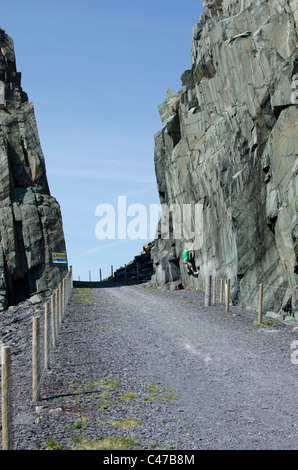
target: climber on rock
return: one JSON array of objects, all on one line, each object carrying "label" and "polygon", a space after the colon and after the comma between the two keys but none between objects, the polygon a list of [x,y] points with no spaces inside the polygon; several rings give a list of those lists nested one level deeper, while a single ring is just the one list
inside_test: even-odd
[{"label": "climber on rock", "polygon": [[193,251],[193,243],[192,245],[189,249],[185,248],[183,252],[182,259],[183,257],[183,262],[186,266],[189,274],[193,273],[194,275],[198,275],[198,271],[195,271],[191,261],[190,258],[190,252]]}]

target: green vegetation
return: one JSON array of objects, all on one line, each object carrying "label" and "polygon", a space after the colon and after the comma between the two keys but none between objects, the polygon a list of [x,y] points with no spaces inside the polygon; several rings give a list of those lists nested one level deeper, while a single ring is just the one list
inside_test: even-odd
[{"label": "green vegetation", "polygon": [[[119,406],[122,400],[121,408],[126,409],[122,401],[137,400],[151,401],[156,400],[164,401],[176,399],[180,396],[172,389],[165,389],[159,385],[149,385],[145,388],[146,394],[141,396],[133,390],[122,390],[119,378],[102,378],[98,379],[95,374],[90,373],[88,377],[92,380],[84,382],[79,380],[74,380],[70,386],[72,390],[76,389],[75,397],[66,403],[61,409],[64,413],[71,413],[74,418],[72,423],[69,426],[69,419],[63,427],[63,422],[57,426],[62,427],[64,431],[63,446],[50,436],[45,447],[48,450],[60,450],[64,449],[83,450],[128,450],[141,448],[138,440],[133,436],[127,435],[133,430],[143,425],[143,421],[136,416],[132,417],[116,416],[110,420],[105,410]],[[109,434],[88,439],[85,432],[90,433],[89,429],[93,429],[94,425],[100,426],[100,432]],[[169,433],[174,432],[171,428],[167,428]],[[152,447],[156,446],[157,442],[152,442]],[[124,435],[118,436],[122,431]],[[110,431],[114,427],[114,433]],[[89,398],[85,401],[84,396]],[[112,434],[116,433],[117,437]]]},{"label": "green vegetation", "polygon": [[112,425],[120,429],[125,429],[134,428],[140,426],[142,423],[142,421],[137,419],[124,419],[122,420],[118,420],[111,422]]},{"label": "green vegetation", "polygon": [[49,438],[46,444],[45,449],[46,450],[63,450],[63,446],[53,439],[52,438],[50,435]]},{"label": "green vegetation", "polygon": [[77,438],[73,440],[74,444],[73,450],[136,450],[138,447],[138,442],[135,438],[129,437],[120,438],[114,437],[110,437],[97,441],[89,441],[82,439]]},{"label": "green vegetation", "polygon": [[127,392],[123,394],[120,398],[122,400],[127,400],[136,398],[138,395],[135,393],[129,392]]},{"label": "green vegetation", "polygon": [[94,303],[95,301],[95,299],[90,295],[91,289],[85,288],[81,288],[79,289],[75,289],[75,296],[77,297],[77,301],[74,303],[79,304]]},{"label": "green vegetation", "polygon": [[73,426],[69,426],[68,430],[79,429],[85,430],[88,426],[88,421],[91,419],[87,417],[82,417],[84,418],[75,421]]},{"label": "green vegetation", "polygon": [[151,393],[158,393],[160,389],[158,386],[149,386],[148,388],[148,392]]}]

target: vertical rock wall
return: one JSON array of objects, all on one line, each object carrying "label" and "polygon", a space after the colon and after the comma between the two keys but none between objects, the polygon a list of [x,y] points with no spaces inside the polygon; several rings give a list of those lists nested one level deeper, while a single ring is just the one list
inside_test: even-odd
[{"label": "vertical rock wall", "polygon": [[[203,205],[203,245],[194,252],[194,264],[200,267],[200,274],[196,277],[188,274],[182,262],[182,252],[185,245],[190,246],[191,240],[173,238],[164,239],[159,225],[153,251],[154,274],[153,281],[158,285],[181,279],[183,285],[203,288],[207,274],[232,279],[232,301],[248,307],[255,304],[257,293],[252,293],[251,284],[258,283],[285,288],[297,285],[297,172],[298,108],[293,96],[293,87],[298,77],[297,25],[298,19],[298,0],[203,0],[205,11],[193,29],[191,48],[191,68],[182,74],[182,89],[176,93],[169,89],[165,102],[159,106],[163,129],[155,135],[155,163],[157,184],[161,203],[182,205],[189,203]],[[270,298],[264,298],[265,303],[270,309]]]},{"label": "vertical rock wall", "polygon": [[52,252],[66,253],[60,208],[58,203],[50,194],[46,175],[45,162],[39,139],[33,105],[29,102],[26,94],[21,87],[21,74],[17,72],[14,51],[13,40],[0,29],[0,79],[4,87],[5,96],[4,103],[0,104],[0,309],[2,310],[35,295],[35,298],[42,300],[50,294],[52,289],[56,287],[67,271],[67,265],[57,265],[52,263]]}]

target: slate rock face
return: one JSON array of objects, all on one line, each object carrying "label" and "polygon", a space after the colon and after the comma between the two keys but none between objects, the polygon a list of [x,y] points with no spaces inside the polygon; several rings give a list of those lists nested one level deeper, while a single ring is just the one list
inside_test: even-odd
[{"label": "slate rock face", "polygon": [[49,296],[52,289],[56,287],[67,272],[67,265],[53,265],[52,260],[52,252],[66,253],[60,208],[58,203],[50,194],[46,175],[45,162],[39,139],[33,105],[29,102],[26,94],[21,87],[21,75],[16,69],[13,40],[0,29],[0,78],[5,94],[4,101],[0,106],[0,310],[6,309],[10,305],[14,305],[30,297],[42,300]]},{"label": "slate rock face", "polygon": [[121,267],[116,270],[113,275],[104,280],[109,281],[121,282],[128,281],[126,282],[134,281],[134,282],[138,281],[144,283],[150,281],[153,274],[153,263],[151,257],[151,253],[154,243],[152,242],[147,242],[143,247],[142,252],[135,256],[125,267]]},{"label": "slate rock face", "polygon": [[[256,304],[257,288],[253,293],[251,285],[261,283],[286,289],[297,285],[297,168],[298,116],[297,100],[293,94],[298,71],[297,28],[298,18],[298,0],[204,0],[205,11],[193,29],[191,48],[191,68],[182,74],[182,89],[176,93],[168,89],[166,100],[159,107],[163,128],[155,136],[155,164],[157,184],[161,203],[167,206],[189,204],[202,206],[202,245],[194,251],[194,266],[200,266],[199,276],[188,275],[182,261],[182,252],[185,245],[190,247],[192,240],[182,236],[179,240],[171,234],[168,239],[163,238],[160,223],[152,253],[154,268],[153,282],[159,286],[179,280],[186,286],[204,289],[206,276],[211,275],[225,279],[230,277],[232,285],[232,301],[248,308]],[[270,294],[264,293],[264,303],[270,308]]]}]

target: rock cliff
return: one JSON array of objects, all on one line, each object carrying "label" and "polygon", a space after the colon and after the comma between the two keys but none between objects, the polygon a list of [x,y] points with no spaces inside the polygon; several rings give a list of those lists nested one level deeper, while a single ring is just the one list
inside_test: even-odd
[{"label": "rock cliff", "polygon": [[108,277],[105,281],[126,282],[124,281],[130,282],[131,281],[135,282],[138,281],[144,283],[151,280],[153,273],[153,263],[151,257],[151,253],[154,243],[150,242],[146,242],[143,248],[142,252],[137,255],[125,266],[118,268],[113,274],[113,275]]},{"label": "rock cliff", "polygon": [[[204,289],[206,275],[232,279],[232,302],[248,307],[256,305],[257,290],[251,286],[261,282],[267,285],[283,288],[297,286],[297,173],[298,111],[297,107],[298,67],[297,33],[298,13],[298,0],[203,0],[204,12],[194,27],[191,45],[191,68],[181,75],[182,87],[177,93],[169,89],[165,101],[159,107],[163,128],[155,136],[155,164],[157,184],[161,203],[167,206],[176,205],[182,210],[184,204],[202,205],[201,225],[202,243],[193,253],[194,265],[200,267],[198,276],[188,275],[182,260],[182,250],[193,240],[174,237],[172,231],[166,240],[159,223],[153,250],[154,283],[161,286],[180,279],[183,285]],[[264,300],[266,308],[271,308],[272,293],[268,290]]]},{"label": "rock cliff", "polygon": [[66,253],[60,208],[57,202],[50,194],[46,175],[45,162],[39,139],[33,106],[21,86],[21,73],[17,73],[13,41],[4,31],[0,29],[0,78],[1,82],[0,97],[0,252],[0,311],[28,298],[41,300],[48,296],[52,289],[56,287],[67,272],[67,264],[52,264],[52,252]]}]

